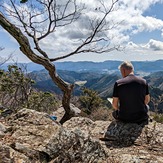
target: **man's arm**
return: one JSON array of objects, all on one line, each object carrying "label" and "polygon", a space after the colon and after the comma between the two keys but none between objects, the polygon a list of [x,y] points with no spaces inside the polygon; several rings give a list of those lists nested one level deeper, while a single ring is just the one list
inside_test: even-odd
[{"label": "man's arm", "polygon": [[115,110],[118,110],[119,108],[119,99],[117,97],[113,97],[112,105]]},{"label": "man's arm", "polygon": [[145,105],[149,103],[150,101],[150,95],[149,94],[145,96],[145,102],[144,100]]}]

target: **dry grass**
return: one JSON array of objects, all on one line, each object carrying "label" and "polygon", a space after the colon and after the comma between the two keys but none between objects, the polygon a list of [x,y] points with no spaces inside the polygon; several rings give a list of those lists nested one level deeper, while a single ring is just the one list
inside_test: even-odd
[{"label": "dry grass", "polygon": [[90,119],[94,121],[99,120],[107,121],[108,120],[113,120],[112,115],[112,109],[106,108],[104,108],[100,107],[100,108],[92,110],[91,114],[88,115],[88,114],[82,111],[81,114],[81,116],[90,118]]}]

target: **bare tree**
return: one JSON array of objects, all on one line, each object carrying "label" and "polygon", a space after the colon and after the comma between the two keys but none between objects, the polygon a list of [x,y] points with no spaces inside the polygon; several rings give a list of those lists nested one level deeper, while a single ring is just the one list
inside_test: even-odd
[{"label": "bare tree", "polygon": [[[57,74],[55,65],[54,61],[57,61],[71,56],[76,54],[83,53],[100,53],[109,52],[113,50],[118,49],[118,46],[110,46],[110,39],[106,33],[110,30],[115,27],[115,24],[111,25],[107,22],[107,18],[110,13],[114,10],[114,7],[118,0],[110,0],[111,4],[108,8],[102,0],[100,3],[101,7],[97,6],[94,10],[101,16],[93,19],[88,19],[87,15],[87,22],[89,23],[89,27],[87,23],[87,28],[88,32],[80,39],[77,42],[77,46],[67,53],[61,56],[53,57],[49,57],[53,55],[47,53],[41,45],[41,40],[45,39],[54,33],[59,29],[63,30],[63,27],[67,27],[75,23],[79,20],[83,19],[86,21],[84,13],[85,5],[80,4],[75,0],[37,0],[33,1],[27,0],[29,1],[22,5],[14,0],[8,0],[8,5],[1,4],[0,19],[0,25],[11,35],[16,39],[20,46],[20,50],[33,62],[44,66],[46,70],[48,70],[50,76],[56,85],[61,89],[63,93],[62,104],[66,112],[60,122],[62,124],[67,120],[71,118],[74,114],[70,107],[70,101],[74,85],[66,82]],[[10,19],[12,16],[12,20]],[[15,22],[11,21],[14,20]]]},{"label": "bare tree", "polygon": [[[5,63],[10,60],[13,56],[12,52],[11,54],[6,57],[7,58],[1,57],[0,58],[0,67]],[[2,47],[0,47],[0,51],[1,51],[5,48]],[[2,51],[1,53],[3,53]]]}]

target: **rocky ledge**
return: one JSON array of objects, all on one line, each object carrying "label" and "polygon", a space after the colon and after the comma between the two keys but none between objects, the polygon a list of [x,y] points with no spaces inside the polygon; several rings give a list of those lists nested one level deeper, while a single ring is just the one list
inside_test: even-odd
[{"label": "rocky ledge", "polygon": [[133,163],[159,163],[163,162],[163,125],[154,121],[147,124],[139,124],[124,123],[116,121],[93,121],[87,118],[79,117],[75,117],[66,122],[61,126],[58,122],[51,119],[48,114],[26,109],[22,109],[17,114],[13,115],[6,121],[0,121],[0,163],[50,163],[56,163],[60,162],[65,163]]}]

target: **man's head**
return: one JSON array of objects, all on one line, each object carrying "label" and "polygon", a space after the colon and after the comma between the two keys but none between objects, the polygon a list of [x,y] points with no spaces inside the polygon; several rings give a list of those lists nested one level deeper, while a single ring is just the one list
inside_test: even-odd
[{"label": "man's head", "polygon": [[121,70],[122,77],[125,77],[129,75],[129,74],[134,72],[134,68],[131,62],[127,61],[125,61],[119,66],[120,72]]}]

